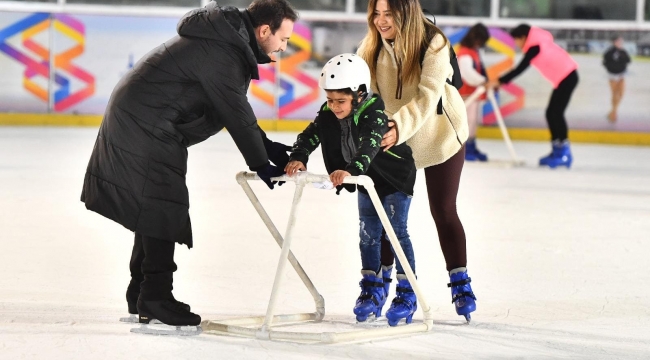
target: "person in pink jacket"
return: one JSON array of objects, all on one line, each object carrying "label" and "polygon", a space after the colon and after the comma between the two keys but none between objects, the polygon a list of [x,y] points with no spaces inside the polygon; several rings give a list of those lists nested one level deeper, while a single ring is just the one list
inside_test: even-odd
[{"label": "person in pink jacket", "polygon": [[574,90],[578,83],[577,63],[567,52],[553,41],[553,37],[551,33],[543,29],[525,24],[521,24],[509,32],[515,41],[515,44],[525,53],[524,57],[517,67],[493,82],[491,86],[497,86],[509,82],[519,75],[530,65],[534,67],[550,82],[554,89],[546,110],[546,118],[552,138],[552,152],[539,160],[539,165],[554,168],[560,166],[570,167],[573,160],[568,141],[568,127],[564,114]]}]

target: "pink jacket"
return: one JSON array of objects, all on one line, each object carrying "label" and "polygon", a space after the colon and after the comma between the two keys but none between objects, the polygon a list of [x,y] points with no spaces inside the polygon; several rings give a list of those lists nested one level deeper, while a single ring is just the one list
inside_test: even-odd
[{"label": "pink jacket", "polygon": [[552,84],[553,88],[557,88],[561,81],[565,79],[570,73],[578,68],[577,64],[567,52],[553,41],[553,37],[551,33],[538,27],[531,27],[526,41],[522,50],[525,54],[531,46],[539,45],[540,53],[532,59],[531,64]]}]

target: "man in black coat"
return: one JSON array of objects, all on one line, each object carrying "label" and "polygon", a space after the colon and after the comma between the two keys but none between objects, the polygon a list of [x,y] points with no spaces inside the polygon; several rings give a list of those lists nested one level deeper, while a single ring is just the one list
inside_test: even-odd
[{"label": "man in black coat", "polygon": [[270,141],[259,127],[247,96],[250,80],[259,78],[258,65],[271,62],[270,53],[285,51],[297,14],[286,0],[255,0],[245,11],[232,7],[222,7],[213,1],[203,8],[190,11],[179,22],[177,28],[178,35],[149,52],[117,84],[110,98],[86,172],[81,199],[87,208],[119,223],[136,233],[130,266],[132,279],[127,291],[127,299],[130,314],[139,313],[139,322],[148,324],[152,317],[168,325],[198,325],[201,317],[190,312],[188,305],[176,301],[172,295],[172,275],[176,268],[173,258],[175,242],[192,247],[192,235],[189,214],[189,198],[185,180],[187,165],[187,148],[208,138],[226,127],[251,170],[256,172],[272,190],[271,177],[280,176],[288,160],[287,146]]}]

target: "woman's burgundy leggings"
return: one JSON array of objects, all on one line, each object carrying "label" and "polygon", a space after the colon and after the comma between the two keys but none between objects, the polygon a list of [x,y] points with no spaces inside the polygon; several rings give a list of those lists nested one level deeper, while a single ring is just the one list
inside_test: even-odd
[{"label": "woman's burgundy leggings", "polygon": [[[430,210],[436,225],[439,241],[446,263],[447,271],[460,267],[466,267],[467,263],[466,246],[466,240],[464,229],[457,213],[456,202],[462,169],[464,164],[465,145],[458,152],[444,163],[425,168],[424,170],[429,201]],[[394,263],[394,255],[389,241],[384,237],[382,243],[382,265],[388,266]]]}]

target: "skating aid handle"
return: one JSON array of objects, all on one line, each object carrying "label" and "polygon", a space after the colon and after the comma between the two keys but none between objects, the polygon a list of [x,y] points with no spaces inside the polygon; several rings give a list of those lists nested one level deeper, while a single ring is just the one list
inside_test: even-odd
[{"label": "skating aid handle", "polygon": [[478,100],[478,98],[486,92],[486,88],[484,86],[480,86],[476,88],[476,89],[468,98],[464,100],[465,106],[468,106],[474,102]]},{"label": "skating aid handle", "polygon": [[[329,175],[318,175],[307,172],[300,172],[293,176],[283,175],[283,176],[271,178],[271,181],[289,181],[297,183],[322,183],[330,180]],[[366,187],[374,187],[374,183],[370,177],[361,175],[363,176],[348,176],[344,178],[343,183],[350,184],[357,184]],[[236,177],[238,183],[241,184],[244,182],[252,180],[261,180],[257,174],[253,172],[239,172]]]},{"label": "skating aid handle", "polygon": [[504,121],[498,102],[496,101],[494,89],[492,88],[487,89],[485,86],[478,86],[474,92],[470,96],[464,100],[465,106],[468,106],[478,100],[480,96],[487,92],[487,100],[491,103],[496,119],[504,140],[511,156],[512,160],[515,164],[523,164],[523,161],[518,158],[515,152],[514,147],[510,138],[506,127]]}]

